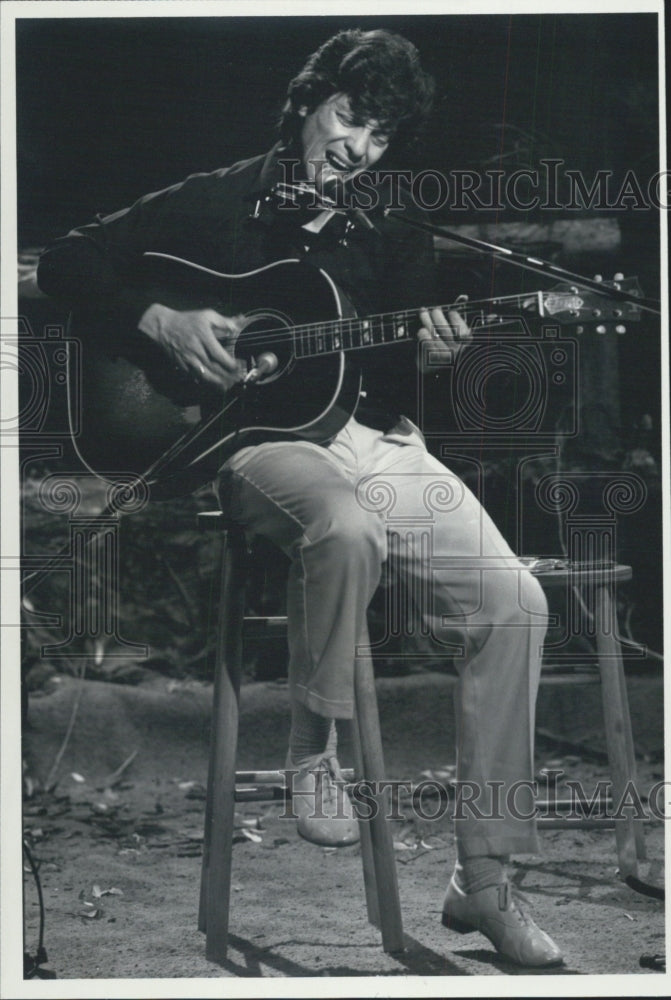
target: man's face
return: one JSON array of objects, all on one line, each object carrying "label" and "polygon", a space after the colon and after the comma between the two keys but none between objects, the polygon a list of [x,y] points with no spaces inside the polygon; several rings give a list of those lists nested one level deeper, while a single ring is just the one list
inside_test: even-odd
[{"label": "man's face", "polygon": [[325,184],[335,178],[345,182],[353,175],[369,168],[381,158],[389,143],[389,136],[380,129],[374,120],[360,124],[352,114],[349,98],[344,94],[336,93],[319,105],[310,114],[305,107],[299,112],[304,118],[301,136],[304,163],[307,179],[323,190]]}]

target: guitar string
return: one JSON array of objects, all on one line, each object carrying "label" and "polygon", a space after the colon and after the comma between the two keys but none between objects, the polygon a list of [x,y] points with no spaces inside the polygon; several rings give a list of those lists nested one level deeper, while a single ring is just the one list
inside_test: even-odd
[{"label": "guitar string", "polygon": [[[197,425],[186,438],[176,442],[163,457],[169,469],[171,461],[179,460],[184,451],[193,449],[194,445],[198,448],[198,442],[221,418],[223,410],[215,413]],[[275,331],[271,330],[259,335],[249,335],[246,339],[247,343],[257,340],[267,346],[278,340],[288,340],[297,332],[337,324],[343,324],[351,320],[341,318],[312,324],[304,324],[288,329],[282,328]],[[541,293],[537,291],[524,294],[518,294],[455,304],[464,307],[472,307],[484,304],[497,304],[510,301],[519,302],[537,297]],[[205,450],[188,461],[187,468],[197,464],[220,445],[220,441],[213,444],[204,441]],[[418,310],[414,309],[391,313],[381,313],[366,318],[372,321],[380,317],[384,319],[391,316],[410,317],[417,314]],[[380,341],[361,346],[382,346]],[[363,321],[353,316],[351,322],[355,323]],[[340,349],[335,349],[326,353],[334,353]],[[450,308],[450,305],[437,308]]]},{"label": "guitar string", "polygon": [[[331,320],[300,324],[296,326],[271,329],[245,337],[245,344],[258,343],[270,348],[275,342],[289,341],[304,334],[319,336],[320,329],[325,336],[339,328],[344,330],[345,324],[356,325],[368,321],[372,324],[381,321],[383,332],[385,322],[389,323],[391,317],[396,317],[397,322],[403,323],[418,315],[418,308],[394,312],[378,313],[367,317],[335,318]],[[165,472],[187,450],[198,449],[198,442],[221,418],[223,411],[219,410],[199,424],[183,438],[174,443],[160,458],[151,471]],[[521,306],[526,302],[531,303],[540,296],[550,293],[536,290],[528,292],[477,300],[455,303],[445,306],[431,307],[445,309],[460,308],[466,312],[478,311],[485,321],[484,310],[478,307],[516,303]],[[205,451],[187,461],[188,468],[193,466],[218,447],[221,442],[210,445],[205,443]],[[403,337],[396,337],[390,341],[370,341],[360,347],[380,346],[409,338],[405,331]],[[336,353],[343,349],[342,345],[315,354]]]},{"label": "guitar string", "polygon": [[[419,308],[373,314],[365,317],[335,317],[330,320],[323,320],[291,326],[272,328],[257,334],[250,334],[245,337],[245,344],[250,345],[257,343],[270,346],[274,343],[297,338],[305,334],[319,336],[320,332],[327,335],[335,332],[339,327],[344,329],[346,324],[357,326],[367,322],[372,325],[381,321],[382,330],[394,317],[398,327],[398,322],[405,323],[418,315]],[[433,309],[437,308],[445,310],[462,310],[467,313],[475,311],[479,312],[483,323],[487,320],[481,307],[487,305],[504,305],[508,303],[522,303],[550,293],[541,291],[527,292],[485,299],[454,303],[427,308]],[[355,346],[357,347],[376,346],[395,341],[391,340],[384,342],[378,341]],[[344,345],[333,347],[331,351],[336,352],[343,349]],[[394,340],[407,339],[405,335]],[[505,317],[510,320],[515,317]],[[326,351],[316,353],[330,353]]]},{"label": "guitar string", "polygon": [[[171,467],[187,452],[200,449],[199,442],[221,418],[230,403],[200,422],[190,431],[176,441],[142,474],[140,478],[151,483],[168,474]],[[365,321],[352,316],[352,318],[335,318],[331,320],[267,330],[259,334],[251,334],[245,337],[245,345],[252,345],[258,342],[268,348],[281,341],[290,342],[294,337],[298,338],[304,333],[312,331],[313,337],[320,328],[326,335],[339,325],[342,329],[345,323],[357,324]],[[455,307],[459,305],[465,310],[472,310],[484,304],[503,304],[507,302],[520,302],[537,296],[539,292],[531,292],[526,295],[512,295],[461,303],[454,303]],[[372,324],[380,320],[388,322],[390,317],[397,317],[398,321],[405,322],[418,313],[417,309],[394,312],[378,313],[365,318]],[[193,466],[219,445],[205,444],[205,451],[189,459],[186,466]],[[379,346],[383,342],[377,341],[363,346]],[[340,349],[334,348],[326,353],[335,353]],[[437,307],[450,309],[451,306]]]}]

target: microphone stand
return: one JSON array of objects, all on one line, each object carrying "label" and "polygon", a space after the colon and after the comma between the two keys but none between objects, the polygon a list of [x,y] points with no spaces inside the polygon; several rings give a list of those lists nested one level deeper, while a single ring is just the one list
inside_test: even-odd
[{"label": "microphone stand", "polygon": [[502,246],[454,232],[445,227],[410,218],[405,214],[398,214],[387,207],[385,215],[408,226],[448,240],[512,265],[540,274],[569,282],[577,288],[584,288],[611,299],[628,303],[656,315],[661,315],[661,304],[658,300],[633,294],[622,289],[616,282],[611,286],[575,273],[543,259],[526,255],[521,252]]},{"label": "microphone stand", "polygon": [[[510,248],[458,233],[445,227],[409,217],[404,209],[384,208],[384,215],[412,228],[443,238],[500,261],[542,275],[569,282],[576,293],[581,287],[607,298],[629,304],[655,315],[661,315],[661,304],[658,300],[626,291],[616,282],[609,284],[585,277],[541,258],[528,255]],[[329,192],[317,191],[315,185],[303,182],[297,184],[281,183],[276,185],[271,196],[279,196],[296,204],[307,197],[312,207],[319,207],[344,215],[353,223],[380,234],[378,228],[359,207],[345,204],[347,196],[343,185],[332,181]]]}]

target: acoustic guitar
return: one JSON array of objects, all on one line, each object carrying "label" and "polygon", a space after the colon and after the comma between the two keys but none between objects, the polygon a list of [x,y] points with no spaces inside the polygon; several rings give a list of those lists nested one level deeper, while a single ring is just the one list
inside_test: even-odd
[{"label": "acoustic guitar", "polygon": [[[322,443],[333,437],[355,411],[362,391],[358,367],[350,362],[354,351],[414,339],[419,323],[416,309],[359,317],[327,273],[295,259],[281,260],[243,275],[226,275],[169,255],[150,252],[143,255],[143,285],[155,300],[175,309],[212,308],[224,315],[245,315],[243,328],[235,344],[235,356],[246,364],[248,376],[225,394],[192,379],[171,365],[161,347],[137,329],[119,330],[117,318],[103,306],[70,316],[69,336],[80,342],[81,355],[68,371],[71,412],[77,411],[81,428],[73,440],[83,462],[95,474],[112,482],[121,472],[142,478],[152,498],[161,499],[186,494],[211,481],[226,460],[241,447],[266,441],[296,439]],[[475,334],[509,323],[516,314],[533,314],[554,324],[570,325],[611,321],[624,322],[639,318],[638,306],[559,284],[554,289],[441,307],[460,309]]]}]

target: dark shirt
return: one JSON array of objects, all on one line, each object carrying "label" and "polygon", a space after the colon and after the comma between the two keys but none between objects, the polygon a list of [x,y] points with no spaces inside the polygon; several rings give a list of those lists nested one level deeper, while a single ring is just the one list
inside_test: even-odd
[{"label": "dark shirt", "polygon": [[[39,260],[38,277],[39,288],[71,309],[103,303],[126,325],[135,325],[155,297],[136,284],[140,258],[147,251],[167,253],[224,273],[241,274],[285,257],[299,257],[326,271],[362,315],[434,304],[432,239],[399,223],[379,210],[370,212],[376,230],[347,222],[343,215],[335,215],[318,234],[304,230],[305,212],[274,207],[263,198],[276,182],[286,178],[287,159],[282,147],[276,146],[267,154],[206,174],[194,174],[183,182],[144,197],[130,207],[76,229],[50,245]],[[415,361],[416,345],[412,342],[356,352],[356,362],[363,367],[366,402],[357,414],[368,424],[388,427],[397,411],[414,412],[414,394],[418,375]]]}]

